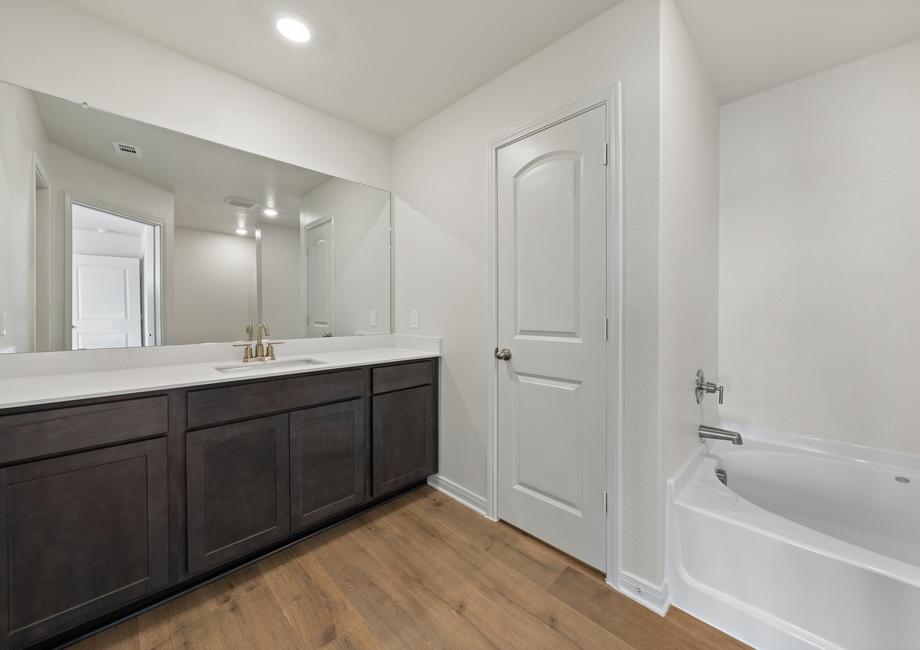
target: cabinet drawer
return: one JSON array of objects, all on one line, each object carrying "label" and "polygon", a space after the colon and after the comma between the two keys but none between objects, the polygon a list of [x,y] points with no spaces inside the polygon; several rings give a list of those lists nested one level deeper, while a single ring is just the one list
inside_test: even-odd
[{"label": "cabinet drawer", "polygon": [[347,371],[258,382],[232,386],[192,391],[188,393],[188,428],[196,428],[327,403],[351,399],[363,395],[364,373],[361,369]]},{"label": "cabinet drawer", "polygon": [[372,388],[374,394],[433,384],[434,378],[434,364],[427,360],[421,362],[374,368],[372,372]]},{"label": "cabinet drawer", "polygon": [[82,449],[138,439],[167,433],[169,428],[168,407],[168,397],[163,395],[151,397],[56,409],[0,417],[0,464],[8,464],[42,456],[57,455]]}]

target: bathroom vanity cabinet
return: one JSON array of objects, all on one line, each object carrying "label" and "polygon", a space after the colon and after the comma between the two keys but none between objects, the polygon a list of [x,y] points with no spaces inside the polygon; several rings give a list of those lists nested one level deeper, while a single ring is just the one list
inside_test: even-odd
[{"label": "bathroom vanity cabinet", "polygon": [[149,606],[286,545],[419,484],[437,471],[437,358],[256,379],[0,411],[0,635],[0,647],[17,648],[62,642]]}]

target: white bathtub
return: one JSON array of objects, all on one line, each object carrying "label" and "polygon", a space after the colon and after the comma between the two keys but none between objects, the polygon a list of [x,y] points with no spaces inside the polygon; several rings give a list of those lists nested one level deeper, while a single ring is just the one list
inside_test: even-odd
[{"label": "white bathtub", "polygon": [[[837,648],[879,650],[920,649],[920,457],[789,435],[761,433],[725,425],[744,434],[743,447],[721,442],[710,443],[669,485],[669,585],[673,604],[758,648]],[[727,486],[718,481],[716,469],[727,472]]]}]

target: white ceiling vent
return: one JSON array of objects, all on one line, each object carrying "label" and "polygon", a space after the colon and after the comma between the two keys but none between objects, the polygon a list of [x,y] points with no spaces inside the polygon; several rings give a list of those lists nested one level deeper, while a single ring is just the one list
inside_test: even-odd
[{"label": "white ceiling vent", "polygon": [[230,196],[225,199],[226,204],[235,208],[247,210],[251,210],[259,205],[258,201],[234,196]]},{"label": "white ceiling vent", "polygon": [[139,147],[125,143],[113,141],[112,144],[114,151],[118,154],[138,159],[142,158],[142,152]]}]

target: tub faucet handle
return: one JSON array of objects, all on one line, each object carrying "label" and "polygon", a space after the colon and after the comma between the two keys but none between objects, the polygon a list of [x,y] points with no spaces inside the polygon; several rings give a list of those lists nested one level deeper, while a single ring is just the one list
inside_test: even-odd
[{"label": "tub faucet handle", "polygon": [[704,371],[701,369],[696,372],[696,385],[695,390],[696,400],[698,404],[702,402],[705,394],[711,394],[718,393],[718,403],[723,405],[724,395],[724,386],[706,381]]}]

